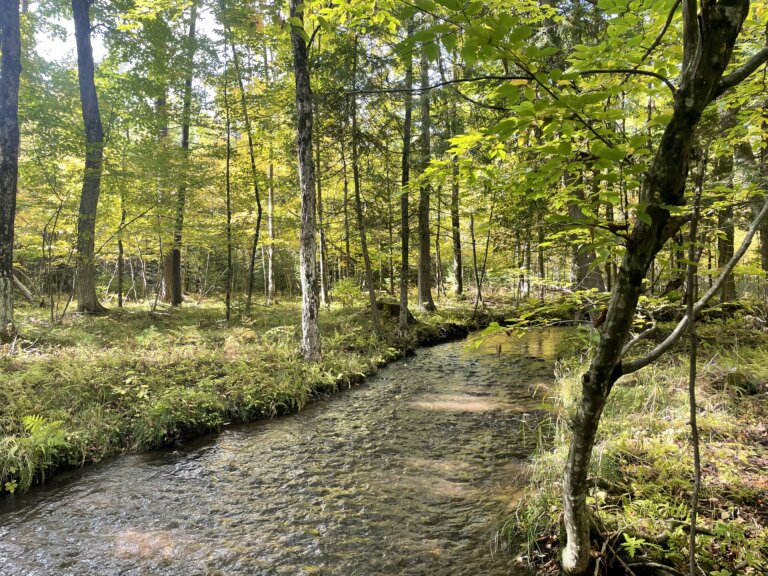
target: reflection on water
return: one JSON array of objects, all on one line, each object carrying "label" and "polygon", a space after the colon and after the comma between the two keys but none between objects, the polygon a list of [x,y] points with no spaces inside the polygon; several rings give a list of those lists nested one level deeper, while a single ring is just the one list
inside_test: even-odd
[{"label": "reflection on water", "polygon": [[541,330],[520,338],[497,335],[472,348],[460,342],[437,346],[388,367],[363,386],[315,404],[298,415],[231,429],[178,451],[126,456],[64,477],[29,494],[0,501],[0,575],[332,575],[522,575],[526,571],[493,545],[497,525],[519,498],[526,457],[533,447],[521,431],[543,413],[534,387],[550,379],[558,332]]}]

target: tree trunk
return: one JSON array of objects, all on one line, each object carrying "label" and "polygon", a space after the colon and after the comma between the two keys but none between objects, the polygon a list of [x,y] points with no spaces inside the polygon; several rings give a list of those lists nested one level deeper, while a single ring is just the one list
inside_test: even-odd
[{"label": "tree trunk", "polygon": [[[431,312],[436,310],[431,291],[431,258],[430,251],[431,247],[430,236],[430,186],[425,181],[420,188],[418,214],[419,254],[418,275],[418,297],[419,305],[424,311]],[[428,89],[429,83],[429,65],[426,52],[422,49],[421,60],[421,85],[423,91],[421,97],[421,158],[420,167],[423,174],[429,164],[430,158],[430,94]]]},{"label": "tree trunk", "polygon": [[17,187],[18,183],[19,129],[18,108],[21,67],[21,52],[19,0],[0,0],[0,117],[0,341],[8,341],[14,338],[16,333],[13,311],[13,250]]},{"label": "tree trunk", "polygon": [[481,288],[481,280],[478,268],[475,231],[474,224],[474,213],[470,212],[470,234],[473,270],[476,290],[475,301],[475,309],[483,303]]},{"label": "tree trunk", "polygon": [[[595,265],[596,256],[594,250],[589,249],[582,243],[574,241],[573,246],[573,268],[574,290],[586,290],[595,289],[601,292],[605,292],[605,285],[599,269]],[[580,203],[585,201],[584,186],[584,178],[583,173],[574,178],[566,176],[567,186],[572,187],[577,200],[569,203],[569,215],[572,220],[576,221],[585,219]]]},{"label": "tree trunk", "polygon": [[227,67],[225,63],[224,78],[224,100],[226,131],[226,150],[225,173],[226,207],[226,225],[227,259],[226,282],[225,293],[226,321],[230,322],[231,312],[232,270],[232,237],[231,222],[232,218],[231,199],[231,131],[230,108],[228,95],[227,74]]},{"label": "tree trunk", "polygon": [[245,124],[247,136],[250,165],[251,178],[257,210],[256,224],[252,241],[246,302],[246,312],[250,311],[252,300],[254,276],[254,271],[262,218],[262,209],[258,181],[251,123],[246,100],[243,80],[239,62],[239,58],[229,25],[226,29],[233,55],[233,62],[240,92],[241,110]]},{"label": "tree trunk", "polygon": [[[316,214],[312,138],[312,97],[308,61],[308,48],[300,32],[301,28],[291,25],[291,35],[296,94],[298,167],[301,197],[300,258],[300,271],[302,295],[302,350],[304,358],[311,361],[319,361],[321,353],[320,336],[318,326],[319,299],[318,294],[318,280],[316,270]],[[290,0],[290,15],[299,19],[303,23],[303,11],[297,11],[300,1]]]},{"label": "tree trunk", "polygon": [[[321,305],[328,307],[330,303],[328,288],[327,257],[325,232],[323,220],[322,187],[321,189],[321,168],[320,137],[316,133],[316,175],[317,197],[317,221],[319,232],[319,238],[320,242],[319,247],[320,281],[320,295]],[[353,133],[353,139],[355,138]]]},{"label": "tree trunk", "polygon": [[117,242],[118,246],[117,278],[118,308],[123,308],[124,298],[123,293],[124,283],[123,285],[124,275],[124,249],[122,235],[123,227],[125,226],[126,212],[123,195],[121,193],[121,218],[120,222]]},{"label": "tree trunk", "polygon": [[544,243],[546,236],[543,222],[540,222],[538,229],[538,250],[537,248],[538,257],[539,279],[541,283],[540,288],[540,298],[542,301],[545,297],[546,291],[546,273],[545,262],[544,247],[541,245]]},{"label": "tree trunk", "polygon": [[345,274],[346,278],[353,278],[355,274],[354,265],[352,261],[350,243],[349,194],[348,175],[347,170],[346,155],[344,143],[344,138],[341,138],[341,156],[343,176],[343,192],[344,200],[343,204],[344,218],[344,228],[345,234],[344,238],[345,250]]},{"label": "tree trunk", "polygon": [[622,362],[623,348],[631,329],[644,278],[653,259],[669,238],[679,230],[683,223],[682,219],[671,215],[666,206],[685,205],[684,194],[695,131],[704,109],[725,90],[729,82],[738,83],[739,77],[731,77],[724,83],[720,80],[730,60],[734,44],[749,9],[749,0],[736,0],[729,3],[706,4],[700,15],[691,12],[696,3],[683,2],[684,37],[683,64],[679,87],[674,97],[673,111],[643,182],[639,201],[646,203],[647,221],[638,221],[633,228],[610,301],[601,336],[588,371],[582,378],[582,397],[572,421],[572,438],[563,482],[564,504],[564,519],[567,541],[562,557],[562,569],[570,576],[587,574],[591,555],[589,534],[590,520],[586,499],[588,489],[587,474],[601,415],[612,386],[625,371]]},{"label": "tree trunk", "polygon": [[[360,236],[361,250],[364,262],[366,282],[368,290],[372,324],[377,334],[383,336],[376,299],[376,292],[373,280],[371,262],[367,244],[366,230],[362,206],[360,185],[358,144],[359,134],[357,120],[357,111],[356,98],[354,94],[350,97],[352,131],[351,144],[353,183],[357,221]],[[355,36],[353,51],[353,87],[357,82],[357,58],[358,40]]]},{"label": "tree trunk", "polygon": [[91,29],[89,10],[90,4],[88,0],[72,0],[72,5],[77,51],[79,84],[86,145],[85,166],[78,217],[77,240],[77,273],[76,288],[78,304],[77,308],[78,312],[91,313],[103,313],[104,309],[96,296],[94,252],[95,240],[95,226],[103,163],[103,132],[94,78],[94,65],[90,34]]},{"label": "tree trunk", "polygon": [[459,170],[458,157],[454,155],[453,162],[453,178],[451,192],[451,203],[450,207],[452,230],[453,252],[454,292],[457,296],[463,294],[463,270],[460,225],[459,202]]},{"label": "tree trunk", "polygon": [[166,261],[164,271],[165,293],[166,301],[175,306],[181,305],[183,301],[182,286],[182,273],[181,254],[187,186],[187,176],[189,160],[190,134],[192,95],[192,89],[194,66],[194,57],[196,46],[196,29],[198,9],[196,0],[191,7],[188,37],[187,67],[185,80],[183,97],[181,146],[183,159],[183,177],[177,192],[177,203],[174,223],[173,242]]},{"label": "tree trunk", "polygon": [[270,146],[268,170],[268,230],[269,244],[267,248],[267,273],[268,283],[266,303],[269,307],[273,304],[275,295],[275,273],[274,250],[274,187],[274,167],[272,155],[272,149]]},{"label": "tree trunk", "polygon": [[[408,52],[405,67],[405,83],[403,141],[401,176],[401,195],[400,199],[401,223],[401,256],[399,329],[403,334],[407,331],[409,314],[408,305],[409,265],[409,240],[410,236],[409,221],[409,206],[410,158],[412,114],[412,95],[411,90],[413,83],[413,72],[412,53]],[[409,22],[407,30],[407,39],[411,39],[413,35],[413,23]]]}]

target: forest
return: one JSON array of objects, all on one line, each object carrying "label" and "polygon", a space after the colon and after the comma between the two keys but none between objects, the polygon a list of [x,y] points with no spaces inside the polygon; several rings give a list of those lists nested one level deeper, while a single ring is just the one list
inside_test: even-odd
[{"label": "forest", "polygon": [[[213,574],[593,574],[734,576],[768,571],[768,88],[768,7],[760,0],[288,0],[0,0],[0,540],[0,574],[208,573]],[[190,544],[202,524],[114,525],[115,542],[84,564],[90,545],[84,539],[69,556],[31,535],[43,530],[71,542],[33,511],[44,500],[64,514],[75,502],[65,488],[96,482],[123,459],[146,453],[198,462],[201,438],[222,450],[249,430],[277,433],[284,426],[300,435],[289,451],[278,436],[235,450],[230,463],[208,462],[217,478],[251,466],[233,486],[263,476],[278,484],[312,466],[339,468],[339,478],[284,484],[289,498],[326,481],[324,512],[348,491],[372,500],[351,517],[320,513],[301,531],[315,543],[296,545],[289,532],[236,538],[204,554]],[[429,486],[373,497],[387,458],[398,462],[392,485],[428,475]],[[352,566],[321,536],[330,525],[349,538],[360,528]],[[280,516],[279,491],[265,491],[263,524]],[[328,443],[321,412],[340,421],[330,434],[349,435],[347,448]],[[353,476],[357,436],[375,428]],[[375,522],[409,508],[426,507],[383,528]],[[408,524],[408,544],[387,544]],[[294,461],[299,450],[318,453],[311,463]],[[281,453],[270,470],[252,467]]]}]

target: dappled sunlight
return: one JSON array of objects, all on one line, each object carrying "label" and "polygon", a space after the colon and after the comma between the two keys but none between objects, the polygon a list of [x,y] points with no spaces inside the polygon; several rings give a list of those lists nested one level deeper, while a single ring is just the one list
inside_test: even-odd
[{"label": "dappled sunlight", "polygon": [[141,559],[172,560],[178,553],[176,540],[168,532],[155,530],[142,531],[135,529],[129,529],[115,534],[115,554],[122,559],[136,558]]},{"label": "dappled sunlight", "polygon": [[410,403],[413,407],[424,410],[450,412],[469,412],[473,413],[490,412],[501,410],[508,410],[511,408],[509,404],[497,398],[492,397],[467,394],[455,394],[457,395],[442,396],[430,395],[421,397],[423,398]]}]

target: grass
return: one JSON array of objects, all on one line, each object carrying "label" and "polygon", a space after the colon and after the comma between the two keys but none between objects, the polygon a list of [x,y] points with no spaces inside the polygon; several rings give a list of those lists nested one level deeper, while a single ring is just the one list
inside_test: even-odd
[{"label": "grass", "polygon": [[[590,473],[592,485],[588,501],[601,529],[603,571],[619,554],[626,563],[656,561],[687,573],[687,532],[693,472],[687,397],[688,361],[684,342],[678,348],[650,367],[620,380],[614,388],[602,419]],[[743,319],[700,324],[701,350],[699,355],[698,400],[703,472],[699,525],[707,532],[698,537],[697,560],[704,574],[716,576],[763,574],[768,570],[768,428],[768,333],[745,329]],[[503,535],[510,541],[525,539],[524,557],[542,574],[555,573],[557,550],[562,543],[560,483],[567,453],[567,415],[573,411],[580,392],[580,378],[590,352],[581,351],[559,362],[554,401],[560,406],[553,423],[555,443],[537,455],[531,471],[530,496],[505,525]]]},{"label": "grass", "polygon": [[464,333],[479,324],[471,319],[471,306],[443,304],[439,313],[421,317],[405,341],[399,337],[392,321],[385,322],[386,337],[377,338],[364,308],[335,306],[321,312],[319,320],[323,343],[323,360],[316,364],[300,362],[300,303],[287,301],[268,308],[257,305],[251,315],[239,315],[227,326],[222,305],[211,300],[151,315],[144,306],[132,305],[104,316],[67,316],[62,324],[50,326],[43,312],[30,307],[17,310],[23,340],[16,343],[13,355],[7,345],[0,355],[0,494],[24,491],[58,468],[78,466],[130,450],[145,451],[216,430],[231,422],[245,422],[301,409],[311,398],[354,384],[389,361],[420,344],[435,342]]}]

